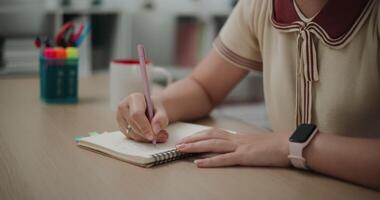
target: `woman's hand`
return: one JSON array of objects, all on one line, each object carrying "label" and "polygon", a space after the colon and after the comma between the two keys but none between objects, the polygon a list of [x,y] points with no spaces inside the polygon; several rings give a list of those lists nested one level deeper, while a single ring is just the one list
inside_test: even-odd
[{"label": "woman's hand", "polygon": [[185,138],[178,142],[176,146],[177,150],[183,152],[204,152],[219,153],[219,155],[194,161],[198,167],[215,167],[239,165],[248,166],[264,166],[287,167],[291,165],[288,159],[288,138],[290,134],[280,133],[275,134],[271,133],[259,134],[231,134],[219,129],[211,129],[211,130],[191,136]]},{"label": "woman's hand", "polygon": [[168,133],[163,129],[168,126],[169,120],[165,109],[160,101],[156,98],[152,96],[152,100],[154,105],[154,117],[150,123],[145,113],[146,111],[146,103],[144,95],[140,93],[133,93],[120,102],[118,107],[116,116],[118,125],[120,130],[129,138],[139,142],[151,142],[155,137],[158,143],[166,142],[168,138]]}]

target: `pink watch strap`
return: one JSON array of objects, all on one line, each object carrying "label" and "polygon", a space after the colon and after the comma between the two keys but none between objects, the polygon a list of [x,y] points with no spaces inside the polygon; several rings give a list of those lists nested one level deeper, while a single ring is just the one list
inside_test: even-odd
[{"label": "pink watch strap", "polygon": [[304,170],[308,169],[306,164],[306,160],[302,157],[294,156],[289,155],[288,157],[290,160],[292,165],[297,168],[302,169],[306,169]]},{"label": "pink watch strap", "polygon": [[318,131],[318,129],[315,129],[306,142],[302,143],[289,142],[289,153],[288,157],[294,167],[302,169],[308,169],[305,158],[303,156],[303,151],[305,147],[309,144],[314,137]]},{"label": "pink watch strap", "polygon": [[290,143],[289,146],[289,153],[288,157],[290,160],[293,166],[297,168],[304,169],[308,169],[306,165],[306,160],[304,159],[302,154],[303,150],[304,143],[301,144],[297,143]]}]

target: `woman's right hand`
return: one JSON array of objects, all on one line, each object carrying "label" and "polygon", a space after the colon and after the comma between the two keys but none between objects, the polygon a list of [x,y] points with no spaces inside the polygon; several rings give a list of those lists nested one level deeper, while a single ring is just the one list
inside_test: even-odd
[{"label": "woman's right hand", "polygon": [[155,138],[157,142],[162,143],[166,142],[168,138],[168,134],[166,130],[164,130],[168,125],[169,121],[167,113],[163,105],[159,99],[152,96],[152,101],[154,105],[154,117],[150,123],[146,115],[146,111],[147,107],[144,95],[141,93],[133,93],[124,99],[120,102],[118,107],[116,116],[119,127],[122,132],[130,139],[140,142],[152,142]]}]

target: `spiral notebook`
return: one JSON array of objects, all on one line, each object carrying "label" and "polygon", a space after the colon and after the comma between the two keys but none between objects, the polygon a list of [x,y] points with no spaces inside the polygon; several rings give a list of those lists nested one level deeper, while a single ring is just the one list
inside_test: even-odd
[{"label": "spiral notebook", "polygon": [[185,137],[210,129],[212,127],[180,122],[169,125],[166,130],[169,132],[169,138],[167,142],[162,144],[139,143],[129,139],[120,131],[110,132],[105,132],[101,134],[82,138],[78,140],[78,145],[87,149],[96,151],[129,163],[145,167],[150,167],[173,161],[194,155],[195,154],[187,154],[176,151],[175,146],[176,142]]}]

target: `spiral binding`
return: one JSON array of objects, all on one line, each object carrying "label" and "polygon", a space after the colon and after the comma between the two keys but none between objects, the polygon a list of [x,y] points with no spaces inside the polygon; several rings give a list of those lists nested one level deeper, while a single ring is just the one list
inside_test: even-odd
[{"label": "spiral binding", "polygon": [[176,151],[176,149],[171,149],[173,150],[167,150],[169,151],[162,152],[155,154],[152,155],[155,161],[153,162],[152,166],[160,165],[165,163],[189,157],[195,155],[192,153],[184,153]]}]

